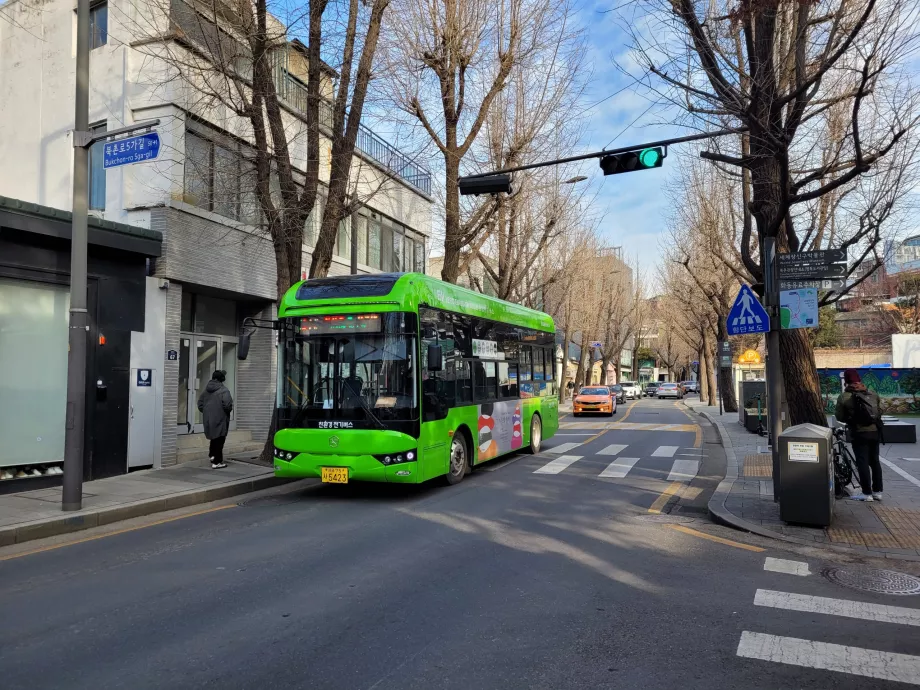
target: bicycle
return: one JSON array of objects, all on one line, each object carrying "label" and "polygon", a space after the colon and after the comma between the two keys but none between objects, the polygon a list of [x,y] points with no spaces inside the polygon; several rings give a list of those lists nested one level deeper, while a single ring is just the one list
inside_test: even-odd
[{"label": "bicycle", "polygon": [[832,450],[833,455],[835,486],[835,494],[840,497],[847,495],[845,486],[850,485],[855,490],[862,491],[858,484],[858,471],[854,457],[847,444],[846,431],[846,426],[832,426],[833,444]]}]

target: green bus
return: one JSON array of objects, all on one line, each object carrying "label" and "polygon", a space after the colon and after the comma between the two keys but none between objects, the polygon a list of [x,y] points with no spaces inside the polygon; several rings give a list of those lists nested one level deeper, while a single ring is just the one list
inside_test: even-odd
[{"label": "green bus", "polygon": [[331,484],[358,481],[417,483],[444,476],[449,484],[459,483],[474,466],[516,450],[539,452],[542,442],[558,430],[558,404],[555,374],[554,324],[548,315],[416,273],[362,275],[308,280],[294,285],[283,297],[274,326],[278,331],[277,430],[274,437],[274,466],[276,477],[316,477]]}]

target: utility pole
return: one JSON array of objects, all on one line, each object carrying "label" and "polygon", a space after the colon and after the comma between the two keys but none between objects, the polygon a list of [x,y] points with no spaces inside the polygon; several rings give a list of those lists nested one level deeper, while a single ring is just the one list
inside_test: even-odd
[{"label": "utility pole", "polygon": [[779,501],[780,469],[779,446],[778,437],[782,430],[782,367],[780,357],[780,343],[779,292],[776,271],[776,237],[764,237],[761,244],[764,275],[764,306],[770,317],[770,329],[766,334],[766,368],[768,413],[773,473],[773,495],[775,503]]},{"label": "utility pole", "polygon": [[88,168],[90,136],[88,129],[90,14],[90,0],[78,0],[75,93],[75,122],[73,134],[73,183],[69,321],[67,394],[62,511],[80,510],[82,506],[84,435],[86,404],[86,361],[88,334],[87,291],[87,274]]}]

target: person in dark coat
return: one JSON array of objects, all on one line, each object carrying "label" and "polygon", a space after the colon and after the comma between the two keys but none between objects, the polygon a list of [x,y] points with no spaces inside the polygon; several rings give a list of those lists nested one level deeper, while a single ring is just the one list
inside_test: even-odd
[{"label": "person in dark coat", "polygon": [[229,430],[230,415],[233,408],[233,402],[231,394],[224,384],[226,373],[221,370],[216,370],[213,374],[198,402],[198,408],[203,416],[203,422],[205,437],[210,440],[209,454],[212,468],[216,469],[228,467],[223,458],[223,449]]},{"label": "person in dark coat", "polygon": [[[876,392],[868,390],[862,382],[858,370],[848,368],[844,373],[845,390],[839,397],[836,405],[835,416],[838,420],[847,424],[849,428],[854,457],[858,470],[861,493],[853,496],[853,499],[863,501],[882,501],[883,482],[879,454],[879,444],[884,442],[879,397]],[[870,401],[875,411],[875,419],[869,424],[858,424],[855,410],[857,394]]]}]

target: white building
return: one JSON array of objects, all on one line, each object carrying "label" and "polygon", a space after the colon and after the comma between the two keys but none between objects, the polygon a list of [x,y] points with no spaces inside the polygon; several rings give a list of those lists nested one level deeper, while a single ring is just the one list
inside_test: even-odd
[{"label": "white building", "polygon": [[[133,369],[151,369],[153,381],[148,413],[132,418],[127,465],[168,465],[200,453],[200,418],[195,401],[214,369],[225,369],[236,403],[229,446],[264,441],[274,401],[275,363],[273,331],[258,331],[248,360],[237,363],[236,350],[241,320],[246,317],[272,318],[275,313],[276,279],[272,244],[259,229],[250,157],[250,122],[208,99],[194,85],[195,79],[174,79],[164,55],[197,50],[218,29],[207,17],[207,8],[184,0],[166,0],[166,6],[112,0],[92,3],[89,118],[92,130],[103,131],[158,117],[162,149],[157,161],[103,170],[101,142],[91,150],[90,213],[102,220],[162,232],[162,256],[148,260],[146,295],[147,329],[132,333],[130,369],[112,375],[128,377]],[[62,210],[71,209],[76,20],[74,0],[10,0],[0,23],[0,132],[0,196]],[[366,204],[350,220],[357,225],[359,272],[425,270],[426,243],[431,222],[430,173],[366,128],[362,128],[352,171],[354,191]],[[274,77],[285,106],[284,117],[295,167],[302,166],[306,155],[304,104],[306,72],[305,47],[297,41],[279,44],[274,56]],[[346,274],[350,269],[350,222],[341,228],[330,274]],[[321,109],[321,193],[329,172],[328,110]],[[314,213],[307,226],[302,265],[308,268],[320,214]],[[322,93],[332,94],[336,72],[324,66]],[[232,30],[222,25],[219,35],[232,37]],[[16,403],[0,398],[0,407]]]}]

